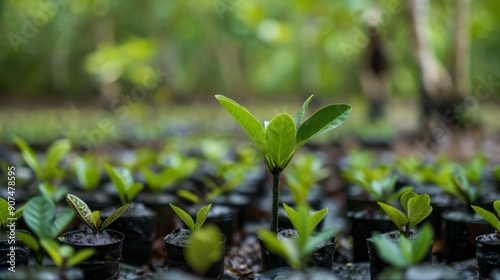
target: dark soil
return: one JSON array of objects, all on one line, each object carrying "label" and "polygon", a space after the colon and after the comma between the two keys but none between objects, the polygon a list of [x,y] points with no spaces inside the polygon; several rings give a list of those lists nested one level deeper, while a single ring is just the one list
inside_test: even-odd
[{"label": "dark soil", "polygon": [[190,230],[178,228],[164,238],[165,241],[178,246],[185,247],[189,246],[189,242]]},{"label": "dark soil", "polygon": [[116,238],[105,230],[94,234],[91,232],[80,232],[64,237],[64,241],[71,244],[83,246],[92,245],[107,245],[115,243],[120,241],[120,239]]},{"label": "dark soil", "polygon": [[492,234],[487,234],[478,236],[477,241],[478,241],[491,245],[500,245],[500,238],[497,232]]}]

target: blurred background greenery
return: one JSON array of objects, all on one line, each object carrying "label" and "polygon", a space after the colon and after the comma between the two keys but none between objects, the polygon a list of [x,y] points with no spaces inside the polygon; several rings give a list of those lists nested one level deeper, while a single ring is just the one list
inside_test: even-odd
[{"label": "blurred background greenery", "polygon": [[[326,1],[202,0],[194,1],[168,0],[118,1],[102,0],[5,0],[0,3],[0,32],[2,39],[0,46],[0,93],[4,140],[24,129],[28,138],[36,139],[40,134],[49,133],[53,137],[61,134],[61,122],[67,134],[73,129],[77,135],[84,127],[95,128],[107,113],[47,110],[39,115],[26,113],[15,125],[9,124],[10,114],[19,108],[10,106],[64,106],[73,108],[89,105],[109,111],[128,102],[123,96],[134,96],[142,102],[129,108],[130,112],[113,112],[114,118],[120,118],[143,106],[199,103],[209,99],[214,105],[213,94],[225,94],[237,100],[266,102],[267,99],[303,100],[312,93],[323,99],[356,102],[364,99],[360,79],[364,52],[372,35],[367,28],[367,20],[374,9],[382,16],[378,28],[390,70],[387,76],[387,93],[390,98],[418,99],[420,90],[417,66],[412,51],[411,29],[403,6],[406,1],[386,0]],[[470,36],[470,92],[481,83],[478,77],[491,77],[495,81],[500,75],[500,5],[497,0],[470,1],[468,29]],[[429,35],[433,54],[450,72],[453,68],[454,42],[452,37],[455,27],[455,1],[430,1],[429,18]],[[161,122],[162,118],[151,119],[158,112],[143,107],[138,120]],[[32,133],[40,120],[45,120],[44,132]],[[20,124],[30,122],[33,128],[19,128]],[[404,121],[407,104],[400,107]],[[493,90],[497,96],[500,90]]]}]

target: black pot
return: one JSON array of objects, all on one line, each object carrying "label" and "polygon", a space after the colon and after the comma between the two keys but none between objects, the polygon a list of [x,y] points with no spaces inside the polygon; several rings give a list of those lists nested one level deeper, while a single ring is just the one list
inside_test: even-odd
[{"label": "black pot", "polygon": [[[232,208],[227,206],[217,205],[212,205],[211,209],[204,224],[212,223],[218,226],[221,231],[226,237],[226,244],[228,249],[233,243],[233,236],[236,229],[236,211]],[[200,207],[197,206],[187,208],[187,211],[195,221],[196,219],[196,214]]]},{"label": "black pot", "polygon": [[142,193],[138,195],[137,200],[145,204],[149,208],[153,210],[157,214],[156,225],[156,236],[164,236],[168,233],[173,231],[176,227],[174,218],[175,214],[173,210],[169,205],[169,203],[176,205],[178,204],[178,198],[174,195],[163,193],[155,194],[157,193]]},{"label": "black pot", "polygon": [[450,267],[444,266],[434,266],[426,264],[413,266],[405,269],[392,268],[388,268],[378,275],[377,280],[421,280],[423,279],[428,280],[463,280],[467,279],[464,275],[459,273],[458,271]]},{"label": "black pot", "polygon": [[28,247],[17,238],[9,239],[10,233],[15,233],[20,231],[29,234],[29,232],[22,230],[17,230],[16,232],[12,231],[0,232],[0,269],[6,269],[13,266],[16,267],[26,265],[29,263],[30,251]]},{"label": "black pot", "polygon": [[449,211],[442,214],[443,224],[442,232],[443,242],[443,253],[444,261],[448,263],[465,260],[476,257],[476,237],[482,234],[493,233],[493,228],[477,214],[469,214],[465,212],[457,211]]},{"label": "black pot", "polygon": [[[152,253],[152,246],[155,235],[156,215],[153,211],[143,206],[143,204],[137,203],[131,203],[127,211],[111,224],[108,228],[123,233],[125,237],[122,254],[123,261],[129,264],[138,265],[149,263]],[[116,208],[112,207],[102,211],[102,217],[107,218]]]},{"label": "black pot", "polygon": [[[189,238],[190,230],[186,229],[177,229],[169,234],[164,238],[167,254],[167,265],[169,270],[180,270],[189,272],[193,272],[189,265],[186,261],[184,255],[184,250],[188,247],[187,240]],[[213,265],[204,276],[213,279],[218,279],[224,276],[224,257],[222,256],[220,260]],[[224,235],[223,240],[223,246],[226,247],[226,238]]]},{"label": "black pot", "polygon": [[[377,279],[377,275],[378,275],[385,269],[390,266],[385,261],[381,259],[378,253],[376,248],[375,243],[372,238],[367,238],[367,243],[369,259],[370,267],[370,275],[371,279]],[[388,238],[395,242],[395,243],[399,243],[400,234],[399,230],[389,232],[381,234],[384,238]],[[425,263],[432,263],[432,242],[429,246],[426,256],[422,262]],[[416,233],[410,232],[409,239],[414,239],[417,235]]]},{"label": "black pot", "polygon": [[320,268],[308,268],[301,271],[297,271],[293,270],[289,267],[279,267],[262,273],[258,279],[263,280],[281,280],[285,279],[302,280],[335,280],[340,279],[331,273],[331,270]]},{"label": "black pot", "polygon": [[40,266],[29,266],[21,268],[16,268],[14,273],[10,271],[6,270],[0,272],[0,279],[9,280],[21,280],[34,279],[67,280],[83,280],[84,276],[83,272],[79,269],[75,268],[69,268],[62,272],[56,267]]},{"label": "black pot", "polygon": [[[336,237],[332,235],[331,239],[319,245],[310,258],[307,264],[307,267],[314,268],[322,268],[327,269],[331,271],[333,267],[333,263],[336,243]],[[280,256],[272,252],[268,251],[265,247],[264,243],[259,236],[259,241],[261,249],[262,265],[263,272],[275,268],[288,266],[287,262]],[[278,232],[278,239],[292,238],[297,236],[297,233],[295,229],[283,229]]]},{"label": "black pot", "polygon": [[500,238],[497,233],[481,235],[476,238],[476,253],[477,263],[479,270],[479,276],[483,278],[488,278],[492,270],[500,267]]},{"label": "black pot", "polygon": [[357,212],[348,212],[347,216],[351,221],[351,231],[353,243],[353,262],[365,262],[369,260],[368,251],[366,240],[372,236],[374,232],[383,233],[398,229],[397,228],[387,215],[384,215],[377,212],[371,214],[366,211],[359,211]]},{"label": "black pot", "polygon": [[237,220],[237,230],[243,230],[244,226],[247,216],[247,211],[251,203],[251,199],[247,196],[242,195],[234,193],[235,194],[224,195],[218,196],[213,202],[214,205],[218,205],[227,206],[232,208],[236,210]]},{"label": "black pot", "polygon": [[119,240],[110,244],[100,245],[81,245],[69,243],[66,238],[67,237],[76,234],[86,232],[80,230],[68,232],[63,234],[60,238],[61,243],[73,246],[77,250],[88,248],[93,248],[97,251],[93,256],[77,266],[83,271],[85,280],[104,280],[102,279],[111,280],[118,279],[120,270],[120,263],[123,241],[125,237],[122,233],[111,230],[104,230],[109,234]]}]

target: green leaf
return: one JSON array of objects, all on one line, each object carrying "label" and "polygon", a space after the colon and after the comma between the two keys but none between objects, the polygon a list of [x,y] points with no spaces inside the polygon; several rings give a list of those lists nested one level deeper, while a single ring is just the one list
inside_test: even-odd
[{"label": "green leaf", "polygon": [[187,200],[195,204],[200,204],[202,203],[202,199],[194,193],[188,190],[182,189],[181,189],[176,192],[179,197]]},{"label": "green leaf", "polygon": [[471,205],[471,206],[474,210],[476,212],[484,219],[495,229],[498,231],[500,231],[500,222],[498,218],[492,213],[478,206]]},{"label": "green leaf", "polygon": [[44,183],[39,183],[38,188],[40,192],[46,199],[51,201],[56,202],[53,198],[53,194],[55,193],[56,189],[54,186],[46,182],[42,182]]},{"label": "green leaf", "polygon": [[416,237],[413,241],[413,262],[414,264],[419,263],[424,259],[428,251],[432,241],[434,237],[434,231],[431,224],[427,223],[420,228],[420,229],[417,236]]},{"label": "green leaf", "polygon": [[27,246],[32,250],[36,252],[37,252],[41,249],[40,248],[39,244],[35,237],[28,233],[22,232],[16,232],[16,237],[21,240],[21,242]]},{"label": "green leaf", "polygon": [[82,200],[74,195],[70,194],[66,195],[66,200],[68,204],[71,208],[73,208],[79,219],[90,227],[93,231],[97,231],[98,229],[94,227],[94,225],[92,222],[91,215],[91,211],[86,203]]},{"label": "green leaf", "polygon": [[13,140],[14,142],[21,151],[21,155],[23,159],[30,168],[35,172],[36,176],[40,179],[43,175],[43,171],[40,163],[35,153],[34,152],[25,141],[20,138],[16,136],[15,136]]},{"label": "green leaf", "polygon": [[338,230],[339,229],[334,228],[330,228],[328,229],[322,230],[322,231],[309,238],[303,250],[303,254],[308,256],[309,255],[316,251],[318,245],[319,245],[327,240],[331,239],[335,234]]},{"label": "green leaf", "polygon": [[311,232],[314,230],[321,221],[326,216],[328,212],[328,208],[325,208],[316,212],[311,216],[309,218],[309,225],[311,228]]},{"label": "green leaf", "polygon": [[209,204],[199,209],[197,213],[195,227],[194,225],[195,230],[199,230],[203,225],[210,211],[212,204]]},{"label": "green leaf", "polygon": [[387,204],[380,202],[378,202],[378,203],[389,217],[393,221],[400,231],[401,232],[403,232],[403,227],[407,225],[409,221],[407,217],[399,210]]},{"label": "green leaf", "polygon": [[67,195],[68,191],[69,191],[67,187],[63,186],[59,186],[61,187],[56,188],[53,194],[52,195],[52,201],[57,204],[58,203]]},{"label": "green leaf", "polygon": [[104,230],[107,227],[113,222],[117,219],[128,209],[129,205],[130,204],[126,204],[113,211],[109,217],[105,219],[102,223],[100,227],[100,230]]},{"label": "green leaf", "polygon": [[128,187],[126,192],[127,202],[128,203],[132,202],[132,201],[144,187],[143,183],[137,182],[135,182]]},{"label": "green leaf", "polygon": [[498,216],[500,216],[500,200],[498,200],[493,203],[494,208],[497,213]]},{"label": "green leaf", "polygon": [[95,254],[95,249],[91,248],[87,248],[77,251],[68,261],[68,267],[72,267],[77,265],[83,262],[91,257]]},{"label": "green leaf", "polygon": [[107,173],[116,189],[119,195],[121,203],[124,204],[128,203],[127,196],[126,191],[127,193],[127,188],[126,183],[122,177],[118,173],[116,169],[112,166],[108,164],[105,164],[105,168]]},{"label": "green leaf", "polygon": [[40,238],[51,237],[50,227],[55,213],[55,205],[50,201],[43,197],[39,196],[34,198],[33,198],[28,202],[24,211],[24,219],[26,223],[33,233]]},{"label": "green leaf", "polygon": [[75,161],[75,172],[78,180],[81,186],[88,190],[94,190],[98,185],[100,181],[100,172],[98,168],[91,163],[81,157],[77,157]]},{"label": "green leaf", "polygon": [[174,211],[188,227],[192,232],[196,230],[195,228],[195,224],[191,216],[186,212],[180,208],[176,206],[171,203],[169,203],[169,204]]},{"label": "green leaf", "polygon": [[409,228],[412,228],[422,221],[431,214],[433,208],[430,205],[430,198],[428,194],[422,194],[417,197],[410,198],[408,202],[408,212]]},{"label": "green leaf", "polygon": [[402,234],[400,235],[399,246],[401,252],[405,259],[407,263],[412,263],[413,257],[413,251],[412,242]]},{"label": "green leaf", "polygon": [[100,218],[100,212],[98,211],[93,211],[91,214],[91,220],[93,225],[94,223],[94,227],[98,229],[99,228],[100,228],[101,219]]},{"label": "green leaf", "polygon": [[266,152],[278,167],[282,170],[286,167],[287,162],[294,146],[295,138],[295,126],[293,121],[291,117],[286,113],[282,113],[273,118],[267,127],[265,131],[265,136],[267,147]]},{"label": "green leaf", "polygon": [[333,104],[325,107],[321,109],[315,113],[301,125],[297,131],[296,144],[297,147],[300,147],[314,137],[321,134],[333,129],[341,125],[347,119],[350,114],[352,110],[352,106],[345,104]]},{"label": "green leaf", "polygon": [[220,260],[223,256],[223,242],[222,235],[216,225],[209,224],[205,227],[196,231],[190,233],[190,245],[185,248],[185,254],[186,260],[191,268],[199,275],[201,275],[208,271],[213,264]]},{"label": "green leaf", "polygon": [[288,247],[282,242],[278,239],[276,233],[274,233],[268,230],[263,229],[259,229],[258,228],[257,233],[262,241],[264,242],[265,248],[269,250],[271,252],[273,252],[283,257],[288,260],[289,258],[293,258],[292,253]]},{"label": "green leaf", "polygon": [[52,170],[56,168],[59,162],[64,159],[64,158],[71,149],[71,142],[67,139],[60,139],[55,141],[54,141],[48,149],[46,153],[46,158],[45,165],[46,171]]},{"label": "green leaf", "polygon": [[40,244],[45,250],[52,260],[53,260],[57,267],[62,267],[63,264],[61,255],[59,253],[59,246],[54,240],[45,238],[40,239]]},{"label": "green leaf", "polygon": [[257,119],[244,107],[239,104],[233,100],[224,96],[220,95],[216,95],[216,97],[219,102],[235,119],[247,133],[254,141],[264,154],[266,150],[266,143],[264,129]]},{"label": "green leaf", "polygon": [[406,267],[410,265],[401,251],[398,247],[398,245],[391,240],[384,237],[380,235],[375,235],[377,236],[373,236],[373,240],[377,249],[378,254],[381,258],[392,266],[402,268]]},{"label": "green leaf", "polygon": [[12,217],[11,216],[10,213],[12,212],[7,208],[9,207],[8,203],[5,199],[1,198],[0,199],[0,222],[3,228],[7,223],[7,219]]},{"label": "green leaf", "polygon": [[410,191],[405,193],[401,196],[400,201],[401,205],[405,212],[408,213],[408,202],[410,198],[416,197],[419,195],[414,192]]},{"label": "green leaf", "polygon": [[284,206],[285,211],[291,222],[295,229],[296,228],[298,227],[294,226],[300,222],[299,219],[298,214],[295,210],[290,207],[285,203],[283,203],[283,208]]},{"label": "green leaf", "polygon": [[296,128],[296,130],[298,130],[301,124],[302,119],[310,102],[314,95],[311,95],[303,104],[300,110],[294,115],[293,120],[295,124]]},{"label": "green leaf", "polygon": [[26,204],[20,207],[15,210],[14,217],[12,218],[18,219],[23,216],[24,211]]},{"label": "green leaf", "polygon": [[74,213],[73,212],[70,208],[66,208],[58,213],[56,217],[54,219],[50,226],[50,236],[51,238],[55,238],[61,234],[66,228],[70,223],[74,217]]}]

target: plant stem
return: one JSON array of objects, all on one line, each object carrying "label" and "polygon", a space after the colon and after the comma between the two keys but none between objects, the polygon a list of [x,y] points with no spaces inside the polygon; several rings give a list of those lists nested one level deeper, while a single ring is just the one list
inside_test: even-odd
[{"label": "plant stem", "polygon": [[277,169],[276,169],[272,172],[273,176],[272,197],[273,201],[272,208],[272,218],[271,231],[275,233],[277,233],[278,229],[278,212],[279,194],[279,190],[280,178],[281,170]]}]

